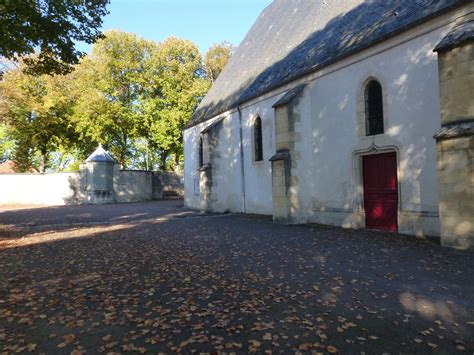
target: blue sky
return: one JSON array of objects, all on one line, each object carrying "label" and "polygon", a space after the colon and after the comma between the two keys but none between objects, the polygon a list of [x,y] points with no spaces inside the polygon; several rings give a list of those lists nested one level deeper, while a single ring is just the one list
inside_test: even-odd
[{"label": "blue sky", "polygon": [[[110,14],[104,18],[102,30],[115,29],[131,32],[150,40],[161,41],[170,36],[174,36],[191,40],[199,46],[200,51],[204,53],[213,44],[226,40],[237,46],[263,9],[273,1],[269,0],[111,0],[109,7]],[[91,46],[79,45],[78,49],[88,52]]]}]

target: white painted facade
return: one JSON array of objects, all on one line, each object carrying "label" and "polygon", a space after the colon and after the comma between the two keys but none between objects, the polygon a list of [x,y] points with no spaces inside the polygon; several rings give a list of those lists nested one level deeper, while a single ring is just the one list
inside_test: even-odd
[{"label": "white painted facade", "polygon": [[[418,235],[439,236],[440,232],[438,209],[439,203],[437,173],[436,143],[433,136],[440,126],[439,82],[437,55],[432,50],[453,26],[455,19],[468,10],[463,7],[455,12],[442,16],[322,69],[244,104],[237,110],[230,111],[184,131],[185,171],[185,205],[191,208],[201,209],[199,185],[199,140],[202,130],[217,120],[224,118],[218,130],[218,152],[211,164],[213,171],[212,192],[215,199],[211,211],[220,212],[228,211],[272,215],[272,169],[269,158],[275,154],[275,113],[272,105],[290,89],[303,83],[307,84],[296,108],[300,120],[294,125],[298,143],[294,146],[300,158],[291,174],[298,177],[298,223],[314,222],[362,229],[365,225],[364,215],[361,159],[362,155],[386,152],[396,152],[398,165],[399,195],[398,225],[401,233]],[[371,78],[376,78],[383,86],[385,134],[365,137],[363,98],[364,84]],[[253,122],[258,115],[262,120],[264,161],[253,162]],[[208,149],[204,138],[204,163],[210,163]],[[240,120],[242,125],[243,167],[240,150]]]}]

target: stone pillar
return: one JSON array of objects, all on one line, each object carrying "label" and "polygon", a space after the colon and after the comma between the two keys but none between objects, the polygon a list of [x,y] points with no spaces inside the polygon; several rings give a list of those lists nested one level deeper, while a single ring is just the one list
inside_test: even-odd
[{"label": "stone pillar", "polygon": [[209,164],[205,164],[198,169],[199,177],[200,199],[200,210],[204,212],[212,212],[212,205],[211,201],[212,195],[212,166]]},{"label": "stone pillar", "polygon": [[300,207],[298,196],[299,183],[299,179],[296,171],[300,154],[295,149],[295,142],[299,139],[299,135],[295,130],[295,123],[300,121],[299,114],[296,109],[299,103],[299,97],[306,86],[300,86],[291,90],[286,94],[273,106],[275,110],[275,123],[276,153],[270,160],[272,163],[272,197],[273,221],[281,223],[298,223],[298,215]]},{"label": "stone pillar", "polygon": [[200,199],[201,211],[208,212],[217,212],[218,197],[217,194],[217,178],[213,178],[219,171],[219,161],[221,157],[219,147],[219,136],[222,128],[223,118],[216,120],[208,126],[200,133],[203,141],[203,159],[204,165],[198,168],[200,192]]},{"label": "stone pillar", "polygon": [[288,191],[290,186],[291,158],[288,150],[280,150],[270,159],[272,166],[272,212],[274,221],[280,223],[287,223],[290,221],[291,217],[288,198]]},{"label": "stone pillar", "polygon": [[92,204],[114,203],[116,201],[114,189],[114,173],[117,163],[108,152],[103,149],[100,144],[99,147],[89,156],[84,165],[84,170],[86,177],[86,197],[87,203]]},{"label": "stone pillar", "polygon": [[440,89],[441,121],[441,128],[436,134],[438,161],[439,195],[440,197],[439,208],[441,227],[441,239],[442,245],[463,249],[474,248],[474,20],[471,13],[471,18],[467,17],[461,20],[453,29],[439,44],[435,50],[438,54]]}]

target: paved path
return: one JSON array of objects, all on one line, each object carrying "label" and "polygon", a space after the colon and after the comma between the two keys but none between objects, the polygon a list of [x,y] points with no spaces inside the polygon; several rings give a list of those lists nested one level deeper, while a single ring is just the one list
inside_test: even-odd
[{"label": "paved path", "polygon": [[0,212],[0,352],[31,351],[47,353],[79,353],[170,352],[174,351],[306,353],[317,352],[383,352],[428,353],[436,349],[439,353],[474,352],[474,254],[445,249],[431,242],[389,234],[314,226],[276,226],[267,218],[230,215],[208,216],[184,209],[179,201],[123,205],[55,207]]}]

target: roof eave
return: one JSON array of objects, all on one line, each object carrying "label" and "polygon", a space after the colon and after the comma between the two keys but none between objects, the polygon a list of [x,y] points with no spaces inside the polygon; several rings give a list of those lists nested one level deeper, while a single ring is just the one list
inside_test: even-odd
[{"label": "roof eave", "polygon": [[354,49],[334,58],[329,60],[323,64],[316,65],[294,76],[280,82],[276,85],[268,87],[257,94],[241,100],[229,107],[226,107],[216,111],[212,116],[207,116],[191,124],[186,124],[182,131],[184,131],[218,116],[226,112],[244,104],[254,99],[300,79],[308,75],[349,57],[361,52],[378,44],[416,27],[433,19],[443,15],[449,12],[462,7],[471,2],[471,0],[465,0],[455,4],[451,5],[404,26],[394,31],[388,33],[376,39],[362,47]]}]

